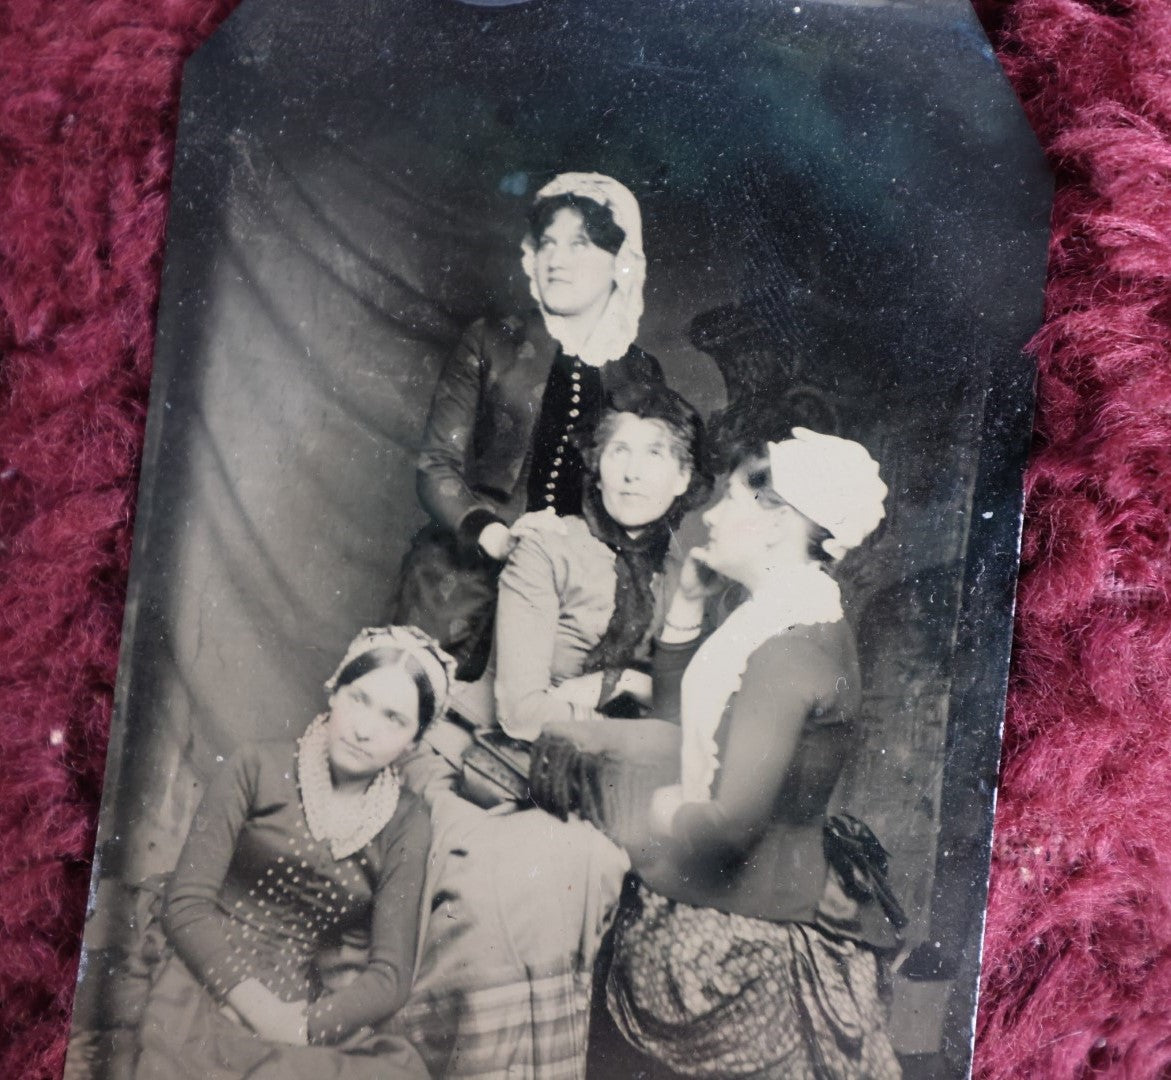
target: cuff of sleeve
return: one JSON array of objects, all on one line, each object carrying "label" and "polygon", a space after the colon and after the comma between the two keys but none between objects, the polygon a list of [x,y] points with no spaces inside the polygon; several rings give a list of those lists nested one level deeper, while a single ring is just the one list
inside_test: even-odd
[{"label": "cuff of sleeve", "polygon": [[229,971],[226,962],[221,965],[209,965],[204,970],[204,984],[213,997],[222,1003],[228,1003],[228,994],[245,980],[237,971]]},{"label": "cuff of sleeve", "polygon": [[478,545],[479,534],[490,524],[495,523],[505,524],[501,518],[491,510],[481,507],[469,511],[461,520],[457,530],[457,538],[461,551],[466,555],[483,554]]},{"label": "cuff of sleeve", "polygon": [[664,642],[661,637],[654,638],[653,645],[656,652],[681,654],[694,651],[705,634],[700,629],[693,638],[678,642]]}]

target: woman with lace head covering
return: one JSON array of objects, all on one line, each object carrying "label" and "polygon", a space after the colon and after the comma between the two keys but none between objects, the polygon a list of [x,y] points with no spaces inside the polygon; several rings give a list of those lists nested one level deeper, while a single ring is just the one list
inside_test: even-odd
[{"label": "woman with lace head covering", "polygon": [[[396,762],[445,707],[455,664],[431,639],[412,627],[390,626],[359,633],[327,685],[328,705],[297,742],[272,741],[248,744],[233,754],[204,796],[167,889],[162,925],[173,951],[152,987],[141,1025],[137,1080],[217,1080],[300,1077],[373,1080],[389,1075],[425,1078],[428,1072],[408,1041],[377,1029],[400,1009],[411,987],[430,828],[427,812],[418,797],[400,787]],[[332,981],[323,958],[357,940],[369,946],[344,986]]]},{"label": "woman with lace head covering", "polygon": [[536,308],[520,316],[479,319],[465,333],[440,375],[422,440],[417,473],[418,494],[433,523],[416,537],[404,564],[394,611],[395,620],[424,626],[459,660],[461,680],[476,679],[483,670],[491,641],[496,575],[523,528],[525,512],[550,509],[561,515],[580,513],[585,467],[575,445],[576,435],[594,425],[605,397],[627,385],[662,381],[660,363],[635,344],[642,312],[646,269],[638,201],[617,180],[594,173],[565,173],[538,190],[520,251]]},{"label": "woman with lace head covering", "polygon": [[[856,442],[795,427],[789,437],[745,449],[718,502],[704,514],[708,544],[690,552],[655,651],[654,690],[657,716],[675,712],[681,719],[681,783],[654,792],[650,842],[632,857],[641,881],[619,921],[606,996],[615,1023],[633,1045],[679,1074],[697,1077],[811,1077],[886,1080],[901,1074],[886,1032],[881,953],[895,944],[904,919],[885,883],[885,852],[864,824],[847,816],[830,818],[827,810],[836,782],[858,748],[859,675],[853,637],[843,615],[838,585],[828,571],[835,561],[864,541],[883,519],[886,490],[873,457]],[[744,587],[749,595],[706,640],[702,636],[704,597],[727,579]]]}]

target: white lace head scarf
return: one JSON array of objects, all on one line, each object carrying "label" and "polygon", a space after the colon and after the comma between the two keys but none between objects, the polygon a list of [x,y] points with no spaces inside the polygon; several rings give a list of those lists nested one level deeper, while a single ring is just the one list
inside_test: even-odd
[{"label": "white lace head scarf", "polygon": [[636,339],[643,310],[643,292],[646,276],[646,260],[642,247],[641,213],[635,196],[618,181],[597,173],[563,173],[537,192],[535,202],[567,194],[588,198],[609,210],[617,226],[623,230],[625,237],[615,257],[614,287],[596,325],[583,337],[568,320],[547,311],[542,304],[535,270],[537,238],[527,234],[522,243],[522,264],[530,283],[530,292],[537,301],[550,335],[559,342],[566,353],[578,357],[584,363],[595,367],[623,356]]}]

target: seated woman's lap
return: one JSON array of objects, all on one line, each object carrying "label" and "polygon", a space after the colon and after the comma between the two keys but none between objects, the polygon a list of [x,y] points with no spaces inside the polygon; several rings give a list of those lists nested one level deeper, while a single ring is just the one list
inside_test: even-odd
[{"label": "seated woman's lap", "polygon": [[160,973],[145,1010],[139,1032],[140,1049],[134,1080],[288,1080],[427,1080],[428,1072],[418,1051],[404,1037],[386,1032],[361,1032],[340,1047],[278,1045],[261,1039],[212,1000],[178,955],[171,954]]}]

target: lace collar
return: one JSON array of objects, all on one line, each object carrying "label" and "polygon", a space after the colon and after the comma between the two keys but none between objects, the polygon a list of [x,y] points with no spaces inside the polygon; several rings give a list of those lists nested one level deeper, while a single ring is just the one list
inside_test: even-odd
[{"label": "lace collar", "polygon": [[305,817],[311,835],[319,842],[328,842],[333,857],[340,860],[354,854],[375,838],[394,815],[399,801],[400,785],[394,765],[382,769],[372,780],[358,800],[340,798],[334,788],[330,771],[328,753],[328,714],[322,714],[314,720],[298,742],[297,775]]}]

